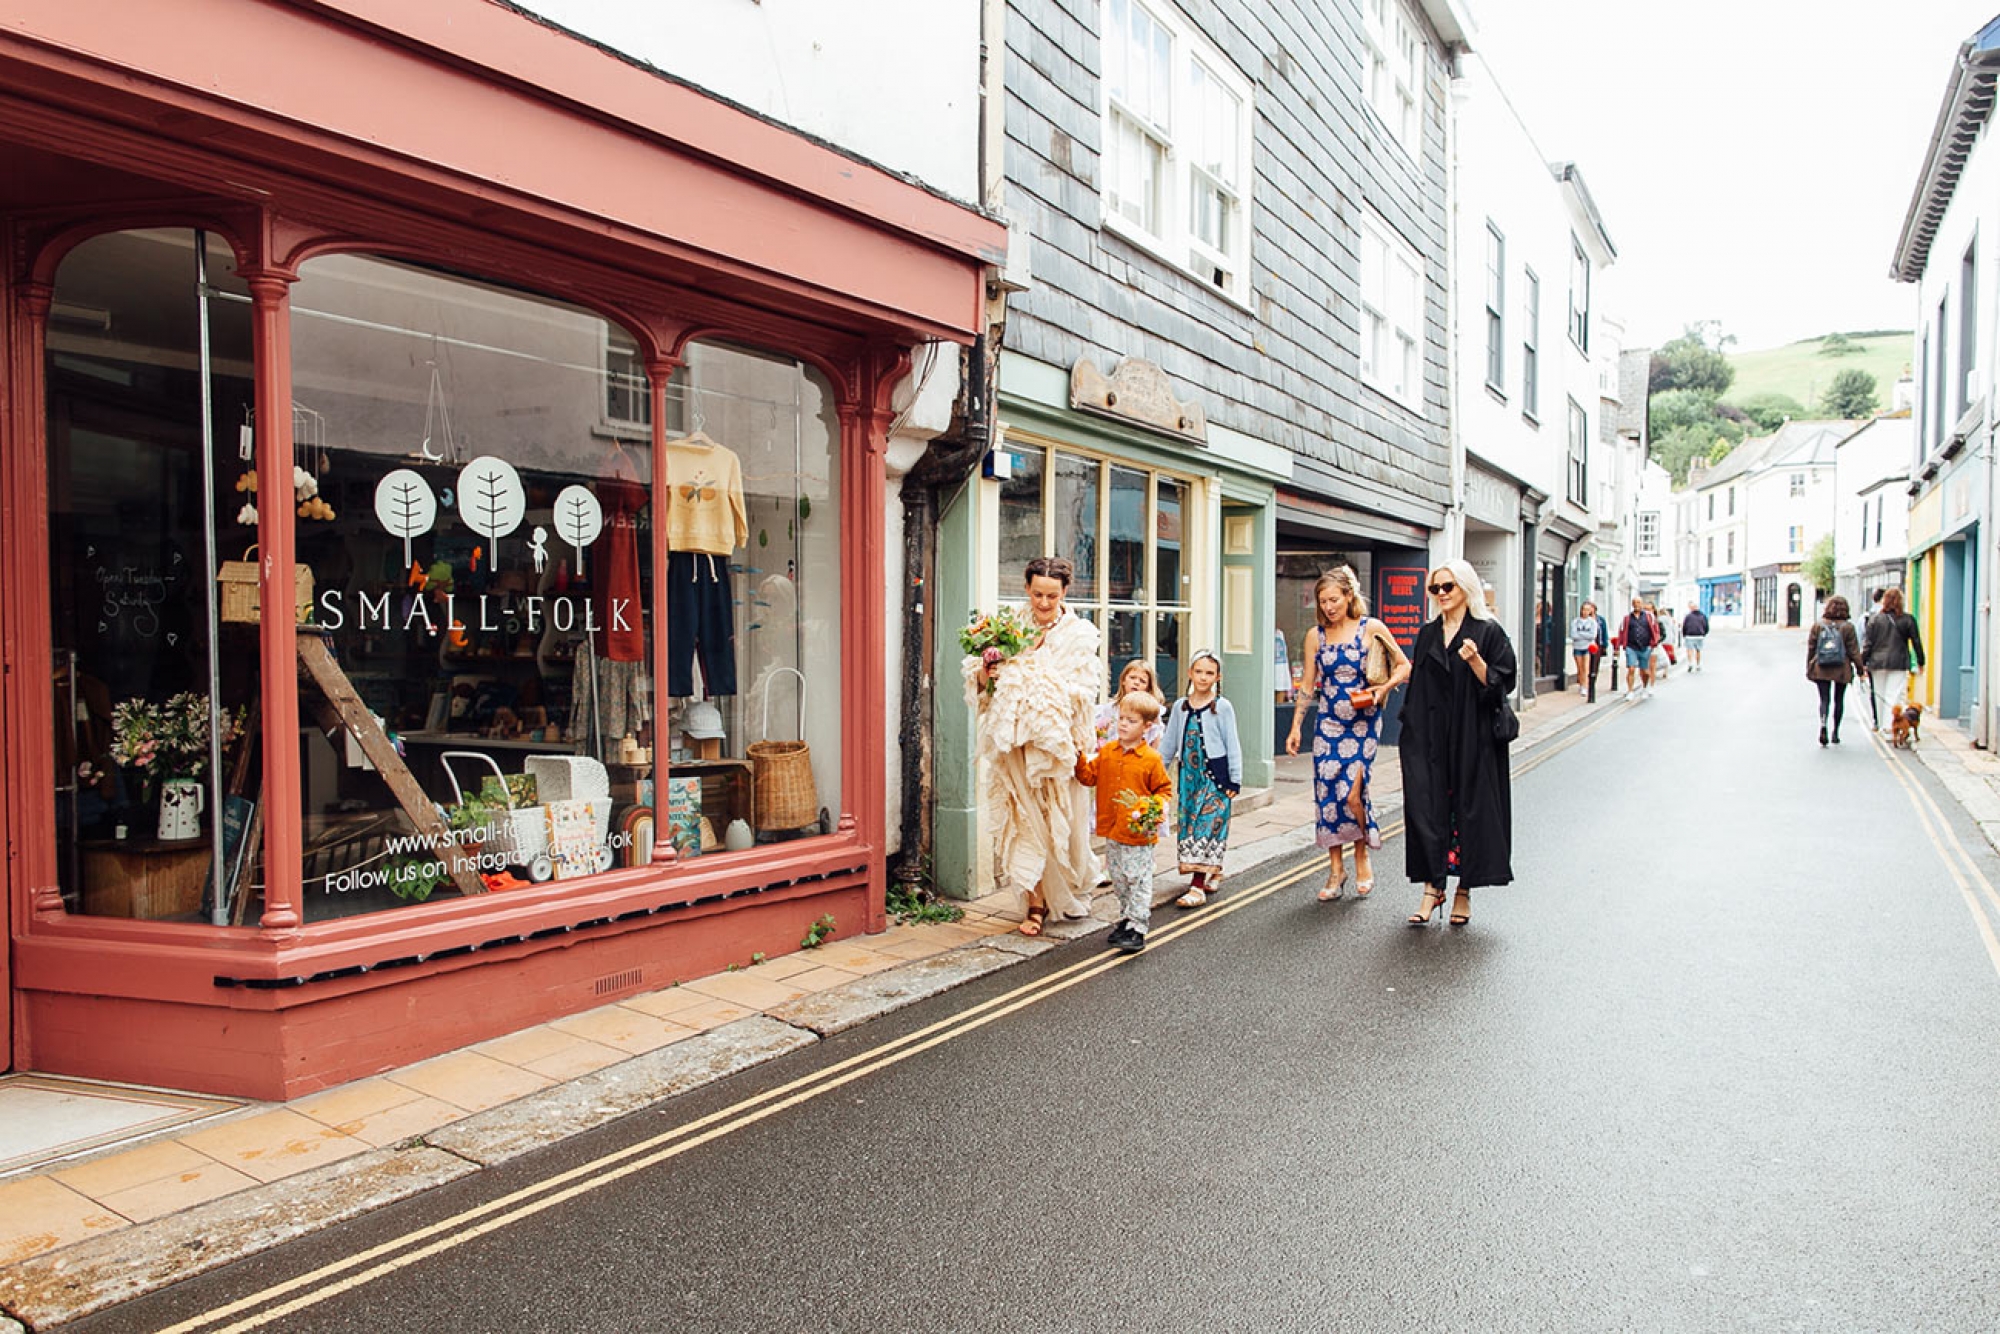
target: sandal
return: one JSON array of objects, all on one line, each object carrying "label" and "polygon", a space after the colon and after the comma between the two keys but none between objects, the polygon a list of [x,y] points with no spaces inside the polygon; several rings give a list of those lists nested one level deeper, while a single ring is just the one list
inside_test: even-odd
[{"label": "sandal", "polygon": [[1442,911],[1446,895],[1443,886],[1427,887],[1418,912],[1412,914],[1407,920],[1408,925],[1415,927],[1423,927],[1428,925],[1433,915]]},{"label": "sandal", "polygon": [[1042,935],[1043,926],[1049,914],[1048,906],[1044,903],[1028,907],[1018,930],[1023,936],[1033,938]]},{"label": "sandal", "polygon": [[1357,898],[1365,898],[1369,896],[1375,885],[1373,878],[1357,880],[1355,892]]},{"label": "sandal", "polygon": [[1190,909],[1202,907],[1207,901],[1207,896],[1201,888],[1191,887],[1175,901],[1177,907],[1184,909]]},{"label": "sandal", "polygon": [[1341,875],[1337,881],[1330,879],[1317,893],[1318,901],[1327,902],[1337,901],[1342,897],[1342,893],[1347,881],[1347,874],[1344,866]]},{"label": "sandal", "polygon": [[1468,888],[1460,887],[1456,892],[1449,921],[1451,926],[1463,926],[1469,922],[1470,912],[1470,896]]}]

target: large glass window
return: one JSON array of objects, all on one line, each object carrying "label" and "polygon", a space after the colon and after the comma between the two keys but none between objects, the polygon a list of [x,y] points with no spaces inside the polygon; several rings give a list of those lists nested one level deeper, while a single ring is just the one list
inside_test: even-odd
[{"label": "large glass window", "polygon": [[253,359],[249,301],[226,243],[186,230],[146,230],[95,237],[67,256],[57,276],[48,326],[46,376],[57,854],[62,900],[72,913],[228,923],[244,882],[238,851],[262,792],[252,735],[259,684],[253,613],[220,614],[217,571],[254,570],[237,511],[250,498],[236,489],[240,451],[252,445]]},{"label": "large glass window", "polygon": [[1414,410],[1423,410],[1420,349],[1423,345],[1423,268],[1417,252],[1393,233],[1386,223],[1370,213],[1363,212],[1360,225],[1361,375],[1364,380]]},{"label": "large glass window", "polygon": [[1179,690],[1187,651],[1186,626],[1192,592],[1187,569],[1184,529],[1188,487],[1187,481],[1078,452],[1010,441],[1012,478],[1001,484],[999,559],[1002,597],[1017,598],[1019,573],[1034,555],[1061,554],[1075,561],[1078,571],[1066,597],[1067,606],[1102,629],[1107,676],[1135,657],[1152,662],[1168,692]]}]

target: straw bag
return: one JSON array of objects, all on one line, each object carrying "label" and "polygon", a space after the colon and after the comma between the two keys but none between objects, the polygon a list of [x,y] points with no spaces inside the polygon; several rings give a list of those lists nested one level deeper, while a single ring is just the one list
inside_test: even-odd
[{"label": "straw bag", "polygon": [[1371,631],[1367,635],[1366,647],[1364,653],[1363,674],[1368,687],[1380,687],[1387,682],[1389,674],[1385,649],[1380,634]]},{"label": "straw bag", "polygon": [[[257,624],[260,620],[259,563],[252,558],[257,549],[255,545],[247,549],[242,560],[222,562],[217,581],[220,587],[219,620],[224,623]],[[309,566],[299,563],[294,565],[295,618],[300,625],[307,622],[313,602],[314,578]]]},{"label": "straw bag", "polygon": [[772,686],[779,675],[788,674],[799,679],[798,739],[794,741],[761,740],[750,744],[745,750],[752,767],[752,823],[758,830],[788,830],[809,826],[817,820],[818,808],[809,749],[803,738],[805,676],[795,668],[777,668],[765,683],[762,734],[769,737],[769,706]]}]

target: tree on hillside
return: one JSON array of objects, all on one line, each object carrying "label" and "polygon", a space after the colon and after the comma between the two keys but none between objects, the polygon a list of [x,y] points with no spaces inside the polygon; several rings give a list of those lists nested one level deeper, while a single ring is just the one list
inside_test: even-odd
[{"label": "tree on hillside", "polygon": [[1752,396],[1743,402],[1742,409],[1763,435],[1773,433],[1789,420],[1804,418],[1808,414],[1805,405],[1788,395],[1777,392],[1764,392]]},{"label": "tree on hillside", "polygon": [[1859,354],[1865,351],[1860,343],[1846,334],[1836,332],[1826,335],[1821,341],[1817,355],[1826,356],[1842,356]]},{"label": "tree on hillside", "polygon": [[1654,393],[1671,389],[1704,390],[1716,398],[1726,392],[1734,378],[1734,371],[1721,349],[1734,339],[1721,334],[1719,325],[1711,321],[1687,326],[1683,334],[1654,351],[1649,370],[1649,390]]},{"label": "tree on hillside", "polygon": [[1879,407],[1876,377],[1858,367],[1840,371],[1822,397],[1819,410],[1823,416],[1847,419],[1856,419],[1871,416]]},{"label": "tree on hillside", "polygon": [[1670,388],[1651,393],[1648,402],[1648,438],[1659,440],[1677,431],[1702,423],[1710,422],[1715,416],[1715,397],[1712,392],[1695,389]]}]

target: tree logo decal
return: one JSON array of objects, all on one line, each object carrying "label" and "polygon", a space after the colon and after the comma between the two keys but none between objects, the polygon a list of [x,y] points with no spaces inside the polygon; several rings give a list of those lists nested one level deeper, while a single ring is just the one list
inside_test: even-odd
[{"label": "tree logo decal", "polygon": [[498,540],[515,530],[526,515],[526,495],[519,475],[511,464],[492,456],[481,456],[469,462],[459,475],[458,492],[459,513],[470,528],[494,542],[496,556]]},{"label": "tree logo decal", "polygon": [[384,476],[378,484],[375,496],[375,513],[387,532],[403,539],[405,568],[412,563],[411,540],[432,529],[437,515],[437,500],[427,481],[413,469],[398,469]]},{"label": "tree logo decal", "polygon": [[576,550],[578,575],[583,573],[583,548],[593,543],[602,532],[603,516],[600,504],[592,492],[580,485],[571,484],[557,494],[554,505],[554,522],[558,535]]}]

